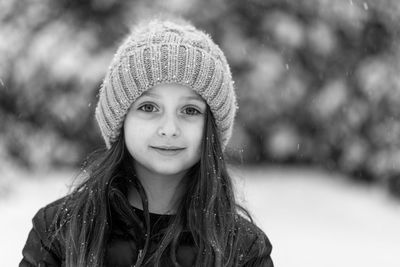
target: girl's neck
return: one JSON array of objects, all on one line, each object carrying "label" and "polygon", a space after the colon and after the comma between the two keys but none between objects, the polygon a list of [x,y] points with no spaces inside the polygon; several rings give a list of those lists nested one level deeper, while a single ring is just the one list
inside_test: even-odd
[{"label": "girl's neck", "polygon": [[[144,169],[136,168],[136,174],[144,189],[147,197],[149,212],[157,214],[175,214],[178,203],[178,201],[183,193],[183,186],[181,182],[184,174],[174,175],[164,175],[151,173]],[[128,197],[129,203],[136,208],[143,209],[142,202],[139,194],[133,186],[129,190]]]}]

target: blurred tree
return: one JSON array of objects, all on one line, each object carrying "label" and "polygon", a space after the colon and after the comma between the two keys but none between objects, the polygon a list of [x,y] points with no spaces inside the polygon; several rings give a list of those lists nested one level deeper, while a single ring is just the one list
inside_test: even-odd
[{"label": "blurred tree", "polygon": [[363,180],[378,181],[388,184],[393,192],[400,192],[400,130],[398,123],[400,112],[399,40],[400,5],[397,0],[368,1],[354,0],[321,1],[317,0],[290,1],[286,0],[238,0],[108,1],[104,0],[18,1],[7,0],[0,3],[0,124],[0,149],[8,152],[0,154],[31,168],[78,165],[87,153],[103,145],[93,116],[97,93],[109,63],[118,44],[134,22],[164,12],[187,18],[210,33],[226,53],[235,78],[240,107],[235,131],[228,150],[230,159],[246,162],[272,162],[294,164],[315,164],[342,171]]}]

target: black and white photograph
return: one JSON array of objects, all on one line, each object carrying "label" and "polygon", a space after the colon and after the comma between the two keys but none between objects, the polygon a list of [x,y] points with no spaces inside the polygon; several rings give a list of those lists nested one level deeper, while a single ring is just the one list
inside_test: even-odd
[{"label": "black and white photograph", "polygon": [[0,266],[39,267],[146,267],[232,267],[400,267],[400,2],[396,0],[147,0],[128,1],[106,0],[1,0],[0,5],[0,252]]}]

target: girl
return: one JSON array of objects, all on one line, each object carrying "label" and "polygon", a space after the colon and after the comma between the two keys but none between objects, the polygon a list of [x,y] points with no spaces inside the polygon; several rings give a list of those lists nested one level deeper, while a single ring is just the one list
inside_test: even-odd
[{"label": "girl", "polygon": [[230,137],[237,106],[230,69],[223,53],[210,37],[187,23],[157,19],[137,26],[119,48],[113,59],[102,85],[96,110],[96,118],[106,145],[105,149],[93,155],[83,170],[84,179],[69,195],[40,209],[33,219],[33,226],[23,251],[21,266],[273,266],[270,256],[271,246],[267,236],[252,222],[248,213],[235,202],[231,181],[224,160],[223,151]]}]

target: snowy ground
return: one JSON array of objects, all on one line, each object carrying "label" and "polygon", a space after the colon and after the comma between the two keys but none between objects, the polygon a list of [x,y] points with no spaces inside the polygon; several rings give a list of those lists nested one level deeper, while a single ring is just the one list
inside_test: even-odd
[{"label": "snowy ground", "polygon": [[[360,266],[367,267],[371,266],[400,267],[400,204],[386,195],[382,189],[354,184],[340,176],[309,169],[283,169],[276,168],[248,168],[231,170],[237,178],[236,183],[239,197],[250,210],[256,221],[267,234],[274,246],[272,256],[277,267],[333,267],[342,266],[355,267]],[[21,251],[31,225],[30,220],[39,207],[63,195],[67,191],[73,172],[66,171],[57,173],[35,174],[27,174],[15,172],[0,175],[0,236],[2,241],[0,245],[0,266],[17,266],[21,256]]]}]

